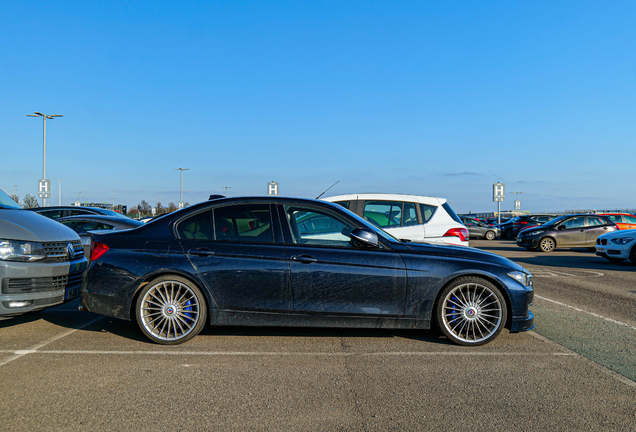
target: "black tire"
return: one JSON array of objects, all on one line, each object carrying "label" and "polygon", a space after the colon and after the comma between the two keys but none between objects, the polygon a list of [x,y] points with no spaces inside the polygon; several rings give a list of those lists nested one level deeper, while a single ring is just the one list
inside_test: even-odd
[{"label": "black tire", "polygon": [[556,247],[556,242],[550,237],[545,237],[541,239],[540,239],[538,248],[543,252],[547,252],[545,253],[552,252]]},{"label": "black tire", "polygon": [[495,339],[501,332],[505,325],[507,317],[507,308],[505,299],[497,287],[487,280],[477,277],[462,277],[452,282],[441,291],[436,304],[435,315],[437,326],[447,338],[456,344],[466,346],[478,346],[486,344]]},{"label": "black tire", "polygon": [[485,238],[490,241],[494,240],[496,237],[496,235],[494,231],[487,231],[485,235]]},{"label": "black tire", "polygon": [[633,246],[630,252],[630,257],[631,263],[632,265],[636,265],[636,245],[634,246]]},{"label": "black tire", "polygon": [[625,260],[621,258],[605,257],[609,262],[614,263],[616,264],[621,263]]},{"label": "black tire", "polygon": [[588,247],[588,249],[587,247],[588,251],[590,251],[595,252],[596,248],[594,247]]},{"label": "black tire", "polygon": [[511,239],[512,237],[512,231],[510,228],[503,233],[503,238],[506,239]]},{"label": "black tire", "polygon": [[156,343],[166,345],[175,345],[183,343],[191,339],[199,333],[206,324],[207,316],[206,298],[200,289],[189,280],[175,275],[166,275],[157,278],[148,283],[140,292],[136,305],[135,314],[139,327],[146,337]]}]

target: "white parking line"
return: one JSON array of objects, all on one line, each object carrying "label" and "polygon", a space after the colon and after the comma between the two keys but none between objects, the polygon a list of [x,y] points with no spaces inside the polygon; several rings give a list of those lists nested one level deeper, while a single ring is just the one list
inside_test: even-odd
[{"label": "white parking line", "polygon": [[0,366],[3,366],[27,354],[38,352],[39,349],[47,345],[71,334],[78,330],[82,329],[104,318],[102,315],[78,327],[59,334],[50,338],[31,347],[25,350],[3,351],[1,352],[5,353],[9,352],[14,354],[13,356],[6,359],[0,361]]},{"label": "white parking line", "polygon": [[515,356],[523,357],[532,356],[578,356],[574,353],[554,352],[537,352],[533,353],[521,352],[371,352],[367,353],[325,352],[275,352],[241,351],[237,352],[233,351],[224,352],[215,351],[211,352],[201,351],[115,351],[93,350],[45,350],[29,349],[27,350],[0,350],[0,353],[12,353],[18,356],[29,354],[77,355],[156,355],[179,356],[309,356],[332,357],[377,356],[437,356],[446,357],[450,356],[455,357],[467,356],[482,357]]},{"label": "white parking line", "polygon": [[636,330],[636,326],[632,326],[632,325],[615,320],[601,315],[591,312],[560,302],[546,298],[541,296],[535,295],[534,298],[560,305],[574,310],[578,312],[582,312],[587,314],[604,320],[618,325],[624,326],[631,329]]}]

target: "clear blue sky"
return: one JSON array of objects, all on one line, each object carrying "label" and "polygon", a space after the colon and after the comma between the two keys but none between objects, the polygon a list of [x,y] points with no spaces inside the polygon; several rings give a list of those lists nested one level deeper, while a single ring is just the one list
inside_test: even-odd
[{"label": "clear blue sky", "polygon": [[[0,188],[10,193],[16,184],[19,196],[35,195],[42,172],[42,120],[25,116],[35,111],[65,116],[47,123],[47,176],[53,184],[52,206],[58,203],[57,184],[62,179],[62,202],[67,205],[88,193],[88,201],[112,201],[133,206],[142,201],[167,203],[179,199],[179,167],[192,169],[184,173],[184,200],[194,204],[230,185],[229,195],[265,195],[267,181],[278,181],[284,196],[314,197],[336,181],[341,180],[327,195],[360,192],[396,192],[447,197],[457,212],[493,211],[492,184],[501,180],[509,191],[523,191],[521,208],[540,211],[580,208],[636,207],[636,48],[636,2],[576,1],[478,2],[388,1],[255,2],[64,2],[22,1],[4,3],[0,15],[0,146],[2,150]],[[514,196],[508,195],[502,209],[511,208]]]}]

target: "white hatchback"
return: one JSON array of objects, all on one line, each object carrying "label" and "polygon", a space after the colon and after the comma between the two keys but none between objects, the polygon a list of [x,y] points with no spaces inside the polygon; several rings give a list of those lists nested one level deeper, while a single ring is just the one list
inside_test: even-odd
[{"label": "white hatchback", "polygon": [[467,228],[463,225],[460,219],[444,198],[399,194],[346,194],[322,199],[339,204],[398,238],[419,242],[438,244],[469,246],[469,236]]}]

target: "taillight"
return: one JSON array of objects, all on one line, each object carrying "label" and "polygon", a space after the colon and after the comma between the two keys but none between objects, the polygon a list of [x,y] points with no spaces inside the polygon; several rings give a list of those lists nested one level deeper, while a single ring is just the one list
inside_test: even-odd
[{"label": "taillight", "polygon": [[465,241],[469,241],[469,233],[467,229],[465,228],[454,228],[449,230],[443,235],[444,237],[453,236],[458,237],[462,242]]},{"label": "taillight", "polygon": [[91,253],[90,257],[91,261],[95,261],[96,260],[106,253],[109,249],[109,247],[105,244],[98,242],[94,241],[91,245]]}]

